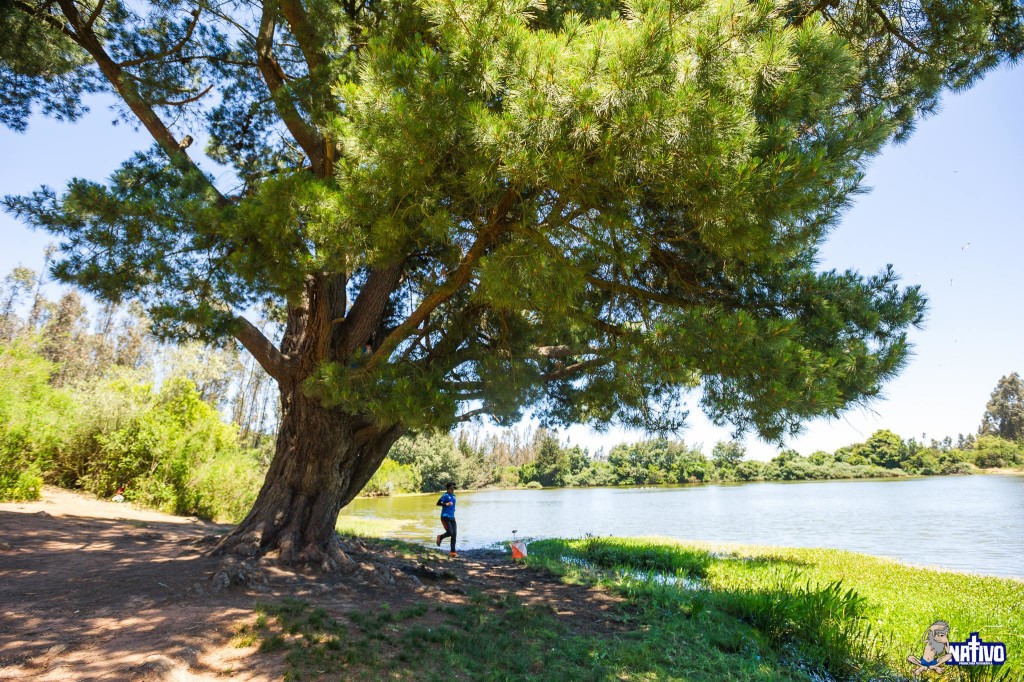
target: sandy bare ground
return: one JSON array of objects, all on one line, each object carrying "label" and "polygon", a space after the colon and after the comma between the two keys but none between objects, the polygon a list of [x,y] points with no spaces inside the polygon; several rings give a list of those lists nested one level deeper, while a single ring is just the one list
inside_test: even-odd
[{"label": "sandy bare ground", "polygon": [[213,596],[207,586],[220,561],[204,557],[198,540],[226,529],[194,519],[174,517],[104,501],[48,487],[41,502],[0,504],[0,679],[77,680],[183,680],[231,678],[242,680],[279,679],[280,670],[247,650],[230,647],[231,625],[251,614],[254,598],[240,590],[222,590]]},{"label": "sandy bare ground", "polygon": [[[514,592],[528,602],[548,604],[574,631],[609,632],[619,629],[609,612],[617,601],[605,593],[563,584],[553,578],[513,564],[498,552],[469,552],[456,562],[440,558],[413,566],[387,549],[356,544],[352,555],[359,568],[344,575],[326,576],[280,569],[270,562],[259,565],[244,586],[225,586],[222,560],[205,555],[213,538],[228,529],[195,519],[170,516],[97,499],[54,488],[46,488],[41,502],[0,504],[0,680],[273,680],[281,679],[286,669],[280,654],[260,654],[253,646],[240,648],[232,641],[239,626],[254,619],[255,602],[293,597],[317,604],[339,619],[350,611],[424,601],[459,604],[471,588],[494,593]],[[455,579],[430,580],[439,573]]]}]

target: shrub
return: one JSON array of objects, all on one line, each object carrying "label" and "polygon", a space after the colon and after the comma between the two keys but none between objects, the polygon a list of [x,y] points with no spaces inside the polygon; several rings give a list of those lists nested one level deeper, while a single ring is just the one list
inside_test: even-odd
[{"label": "shrub", "polygon": [[735,475],[738,480],[749,481],[763,479],[765,468],[765,463],[755,460],[744,460],[738,464],[735,470]]},{"label": "shrub", "polygon": [[374,474],[363,490],[363,494],[380,495],[386,495],[402,492],[416,492],[420,490],[422,482],[419,472],[411,465],[405,464],[400,464],[389,458],[385,458],[380,467]]},{"label": "shrub", "polygon": [[265,476],[265,470],[260,462],[259,453],[252,449],[230,448],[216,452],[197,463],[190,473],[186,484],[183,508],[189,513],[203,518],[232,523],[239,523],[251,508]]},{"label": "shrub", "polygon": [[954,475],[971,474],[974,472],[974,468],[970,463],[962,461],[955,461],[949,463],[942,468],[941,473],[945,475]]},{"label": "shrub", "polygon": [[[216,481],[211,479],[209,470],[215,460],[231,456],[239,448],[233,428],[221,421],[215,409],[202,400],[191,381],[180,378],[168,381],[158,394],[148,387],[117,382],[106,393],[131,398],[143,405],[143,409],[114,418],[108,414],[108,425],[120,424],[119,428],[92,434],[94,447],[87,457],[86,472],[79,479],[80,485],[100,496],[109,496],[122,485],[127,485],[125,496],[129,499],[169,513],[218,516],[218,504],[212,500],[213,491],[196,488],[199,479],[212,488],[221,488],[232,481]],[[117,411],[119,400],[108,401]]]},{"label": "shrub", "polygon": [[569,480],[568,485],[581,486],[610,486],[616,484],[614,468],[607,461],[597,460],[593,460],[580,472]]},{"label": "shrub", "polygon": [[496,482],[498,486],[508,488],[517,487],[520,483],[520,476],[518,467],[512,465],[508,465],[499,472],[497,481]]},{"label": "shrub", "polygon": [[171,513],[196,515],[226,521],[239,521],[255,498],[265,469],[255,452],[239,448],[233,427],[222,422],[216,410],[201,399],[192,382],[183,378],[168,380],[158,392],[135,371],[119,370],[98,381],[57,389],[49,384],[54,366],[25,346],[0,347],[0,499],[36,498],[44,481],[72,488],[81,488],[105,498],[126,484],[126,498]]},{"label": "shrub", "polygon": [[447,481],[453,481],[457,488],[465,488],[473,478],[472,466],[464,453],[460,451],[451,435],[446,433],[420,434],[413,437],[406,436],[398,440],[393,447],[389,457],[398,463],[415,467],[418,471],[421,478],[420,489],[425,492],[443,490]]},{"label": "shrub", "polygon": [[1022,447],[1016,443],[994,436],[981,436],[976,442],[974,448],[974,464],[981,468],[1004,468],[1017,466],[1024,462],[1021,451]]},{"label": "shrub", "polygon": [[43,469],[53,448],[61,443],[63,415],[69,403],[67,394],[63,390],[53,388],[49,382],[55,368],[54,364],[36,355],[24,343],[0,348],[0,500],[24,501],[38,499],[43,481]]},{"label": "shrub", "polygon": [[27,469],[21,469],[20,463],[13,464],[14,458],[8,459],[0,453],[0,501],[10,501],[19,502],[39,499],[43,482],[41,472],[37,463],[30,464]]}]

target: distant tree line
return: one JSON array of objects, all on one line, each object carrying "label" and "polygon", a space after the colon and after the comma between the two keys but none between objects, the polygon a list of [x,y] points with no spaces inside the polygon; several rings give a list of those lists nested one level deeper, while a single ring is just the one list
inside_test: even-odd
[{"label": "distant tree line", "polygon": [[491,486],[514,487],[649,485],[748,481],[811,480],[969,474],[979,469],[1022,467],[1024,463],[1024,384],[1017,372],[1001,378],[988,403],[977,435],[970,434],[936,440],[904,439],[890,430],[879,430],[863,442],[839,448],[834,452],[817,451],[805,456],[788,448],[769,461],[747,459],[743,444],[733,441],[715,443],[708,457],[700,448],[675,439],[656,438],[615,445],[607,452],[592,453],[576,444],[563,443],[556,432],[541,428],[533,432],[512,430],[486,434],[478,430],[463,429],[453,434],[442,433],[402,438],[366,489],[369,494],[441,490],[449,479],[462,489]]},{"label": "distant tree line", "polygon": [[715,443],[708,457],[697,447],[678,440],[657,438],[617,444],[606,453],[592,453],[578,445],[563,443],[555,432],[540,428],[531,434],[514,431],[485,436],[474,430],[403,438],[367,487],[368,494],[441,490],[449,479],[460,488],[647,485],[755,481],[846,479],[933,475],[969,474],[984,468],[1020,467],[1024,462],[1024,445],[992,435],[967,436],[922,444],[913,439],[904,440],[891,431],[879,430],[864,442],[840,448],[832,453],[820,451],[804,456],[794,450],[784,450],[769,461],[747,459],[743,445],[733,441]]}]

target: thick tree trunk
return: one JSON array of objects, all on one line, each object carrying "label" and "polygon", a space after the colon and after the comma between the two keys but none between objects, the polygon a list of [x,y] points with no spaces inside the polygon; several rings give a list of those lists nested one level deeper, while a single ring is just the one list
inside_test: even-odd
[{"label": "thick tree trunk", "polygon": [[349,562],[339,546],[335,530],[336,520],[341,508],[355,497],[376,470],[401,432],[399,425],[381,430],[357,416],[326,409],[316,400],[305,396],[298,386],[282,387],[282,417],[275,455],[255,504],[247,516],[216,548],[215,553],[254,557],[276,552],[284,564],[312,563],[329,572]]}]

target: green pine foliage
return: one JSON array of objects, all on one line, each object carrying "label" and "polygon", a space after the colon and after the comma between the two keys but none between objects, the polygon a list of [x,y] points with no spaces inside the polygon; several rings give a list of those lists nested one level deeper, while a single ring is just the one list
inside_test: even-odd
[{"label": "green pine foliage", "polygon": [[[871,276],[818,269],[817,250],[858,188],[864,163],[889,140],[903,138],[945,90],[963,88],[1024,49],[1021,6],[1006,0],[903,3],[706,0],[632,0],[626,3],[462,0],[346,3],[303,0],[210,6],[185,0],[159,3],[87,0],[76,5],[27,0],[2,6],[0,25],[21,38],[0,50],[0,122],[22,130],[33,107],[70,119],[81,111],[81,94],[102,88],[116,96],[123,117],[141,122],[156,144],[132,157],[106,182],[84,179],[4,201],[9,212],[62,239],[55,274],[105,300],[144,300],[157,332],[172,338],[239,339],[274,376],[301,385],[327,408],[386,428],[447,430],[460,419],[483,413],[506,425],[531,408],[549,423],[619,424],[660,430],[678,427],[685,418],[682,395],[698,387],[710,418],[779,440],[813,416],[832,415],[874,397],[908,359],[907,329],[921,322],[925,300],[916,287],[902,287],[893,269]],[[280,349],[258,337],[240,316],[259,301],[281,308],[285,327]],[[205,157],[227,173],[203,173],[184,142],[186,132],[205,138]]]}]

